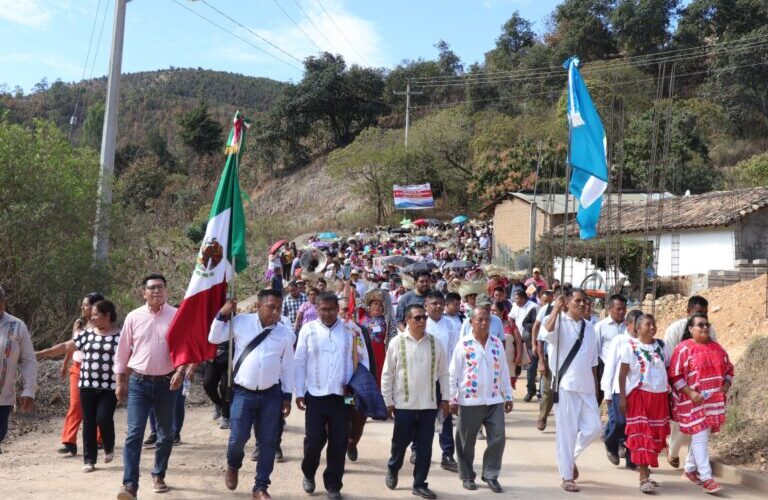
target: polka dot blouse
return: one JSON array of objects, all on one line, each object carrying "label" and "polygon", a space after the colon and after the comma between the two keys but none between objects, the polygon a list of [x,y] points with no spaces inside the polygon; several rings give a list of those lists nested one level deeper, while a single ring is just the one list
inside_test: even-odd
[{"label": "polka dot blouse", "polygon": [[83,353],[83,361],[81,365],[79,384],[79,388],[116,390],[116,377],[113,370],[114,360],[119,338],[119,333],[112,335],[99,335],[91,330],[87,330],[74,340],[76,348]]}]

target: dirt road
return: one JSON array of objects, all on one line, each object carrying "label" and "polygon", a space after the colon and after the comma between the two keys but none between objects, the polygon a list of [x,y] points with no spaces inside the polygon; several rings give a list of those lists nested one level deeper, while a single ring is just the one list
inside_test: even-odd
[{"label": "dirt road", "polygon": [[[568,494],[560,490],[554,451],[554,427],[552,423],[543,434],[535,429],[537,404],[519,402],[514,412],[507,416],[507,440],[501,482],[505,490],[501,496],[542,500],[560,498],[640,498],[636,473],[614,467],[606,459],[600,442],[595,442],[579,460],[581,494]],[[120,409],[116,415],[118,445],[115,462],[108,464],[99,463],[95,472],[88,474],[81,472],[82,456],[66,459],[56,456],[60,421],[44,425],[45,431],[24,435],[5,445],[0,460],[0,497],[4,500],[60,499],[75,500],[113,499],[120,485],[122,474],[122,442],[125,431],[126,410]],[[140,499],[172,500],[179,499],[249,498],[255,464],[247,460],[241,472],[240,486],[236,492],[226,490],[223,483],[223,468],[228,431],[219,430],[211,419],[209,407],[188,408],[180,446],[173,448],[167,479],[171,491],[161,496],[152,492],[150,474],[152,451],[143,451]],[[359,448],[358,462],[347,462],[343,493],[346,498],[386,499],[413,498],[410,489],[411,467],[407,462],[400,474],[400,485],[396,491],[386,490],[384,476],[392,428],[391,423],[369,422]],[[275,498],[307,498],[301,488],[300,460],[303,432],[303,414],[294,408],[286,428],[283,447],[287,462],[275,465],[270,492]],[[435,439],[430,485],[441,498],[497,498],[478,480],[479,489],[474,492],[463,490],[456,475],[439,469],[439,447]],[[700,498],[705,495],[665,464],[654,476],[662,485],[657,495],[667,499]],[[727,484],[722,496],[743,499],[764,498],[759,492]],[[313,498],[323,498],[321,474],[317,473],[319,492]],[[478,441],[478,457],[482,456],[484,441]],[[254,445],[249,442],[247,454]]]}]

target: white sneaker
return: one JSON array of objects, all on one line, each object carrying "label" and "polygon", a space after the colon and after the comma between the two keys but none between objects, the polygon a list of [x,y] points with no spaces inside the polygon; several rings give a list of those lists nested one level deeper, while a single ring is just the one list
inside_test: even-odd
[{"label": "white sneaker", "polygon": [[85,463],[82,469],[82,471],[85,473],[89,473],[94,471],[96,469],[95,468],[94,464],[89,463]]},{"label": "white sneaker", "polygon": [[222,429],[230,429],[230,420],[227,418],[222,416],[220,419],[219,428]]},{"label": "white sneaker", "polygon": [[214,407],[212,411],[212,420],[216,421],[220,419],[221,415],[221,407],[218,405],[214,405]]},{"label": "white sneaker", "polygon": [[109,463],[113,461],[114,457],[114,452],[110,453],[105,453],[104,457],[104,461],[105,463]]}]

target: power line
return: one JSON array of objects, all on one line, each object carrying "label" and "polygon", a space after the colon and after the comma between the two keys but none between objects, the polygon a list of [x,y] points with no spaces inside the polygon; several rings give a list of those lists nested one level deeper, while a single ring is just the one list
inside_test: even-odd
[{"label": "power line", "polygon": [[180,2],[179,0],[169,0],[210,24],[230,35],[231,35],[270,57],[279,61],[296,70],[301,72],[302,69],[287,61],[267,51],[245,38],[231,31],[211,20]]},{"label": "power line", "polygon": [[205,0],[201,0],[204,5],[205,5],[223,17],[229,20],[243,29],[244,29],[263,41],[284,54],[293,59],[301,64],[303,64],[301,60],[295,56],[269,40],[256,32],[247,27],[238,21],[215,7],[209,3]]},{"label": "power line", "polygon": [[[696,59],[707,56],[739,52],[749,49],[759,49],[768,46],[768,39],[761,41],[751,42],[728,48],[707,52],[702,51],[696,54],[683,55],[641,63],[623,63],[589,68],[590,73],[603,73],[638,66],[644,66],[661,63],[679,62]],[[566,78],[563,69],[549,72],[519,72],[518,76],[510,75],[506,77],[490,77],[486,78],[481,75],[474,75],[470,78],[464,78],[460,81],[441,83],[427,81],[423,82],[417,82],[422,88],[434,88],[497,83],[512,81],[518,82],[530,80],[537,80],[547,78]]]},{"label": "power line", "polygon": [[301,27],[288,13],[280,4],[277,0],[272,0],[275,4],[284,14],[300,31],[321,53],[324,50],[317,45],[317,44]]},{"label": "power line", "polygon": [[[449,108],[465,104],[469,104],[485,102],[497,102],[532,97],[552,95],[559,92],[553,90],[543,92],[520,94],[496,98],[458,101],[451,103],[411,106],[411,110],[422,109]],[[768,65],[768,61],[764,61],[750,64],[730,66],[715,69],[676,74],[675,78],[711,73],[726,72],[741,68],[752,67],[764,65]],[[630,85],[639,83],[652,82],[657,80],[656,76],[647,78],[625,81],[610,82],[611,85]]]},{"label": "power line", "polygon": [[316,25],[312,19],[307,13],[301,6],[298,0],[294,0],[294,2],[299,9],[304,15],[307,19],[318,32],[321,36],[329,45],[335,53],[341,53],[335,46],[325,35],[320,28]]},{"label": "power line", "polygon": [[[92,25],[85,61],[81,78],[81,81],[85,80],[85,76],[87,71],[95,32],[100,10],[101,8],[102,0],[99,0],[97,6]],[[71,141],[72,133],[77,120],[77,114],[80,98],[80,93],[77,94],[74,109],[69,121],[69,127],[68,140]],[[106,7],[105,5],[105,13],[108,9],[109,1]]]},{"label": "power line", "polygon": [[320,0],[316,0],[317,3],[326,16],[336,28],[347,43],[352,49],[355,53],[363,62],[366,66],[370,66],[367,62],[357,50],[344,33],[339,27],[322,4]]}]

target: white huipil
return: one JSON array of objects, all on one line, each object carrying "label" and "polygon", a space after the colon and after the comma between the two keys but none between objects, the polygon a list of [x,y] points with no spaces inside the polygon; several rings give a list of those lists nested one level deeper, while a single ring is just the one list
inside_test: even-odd
[{"label": "white huipil", "polygon": [[[576,459],[601,432],[601,423],[596,397],[595,380],[592,369],[598,365],[598,341],[593,325],[588,321],[584,321],[584,337],[580,348],[559,384],[558,402],[555,406],[556,430],[556,445],[560,477],[566,480],[572,480]],[[574,320],[562,312],[552,331],[545,329],[549,316],[545,320],[540,331],[540,339],[547,342],[550,369],[555,373],[561,373],[560,369],[568,354],[578,339],[583,320]]]}]

